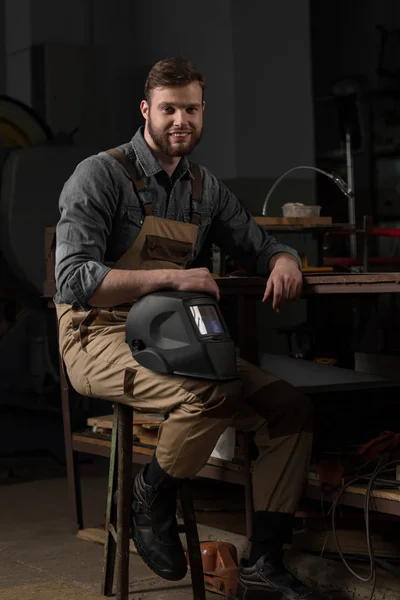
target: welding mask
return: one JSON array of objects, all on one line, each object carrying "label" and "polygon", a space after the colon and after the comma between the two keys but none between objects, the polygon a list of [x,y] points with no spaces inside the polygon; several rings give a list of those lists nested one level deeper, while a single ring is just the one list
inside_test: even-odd
[{"label": "welding mask", "polygon": [[163,291],[149,294],[140,298],[130,309],[126,323],[126,341],[131,349],[133,358],[141,365],[153,371],[164,373],[216,380],[228,380],[237,378],[235,345],[231,338],[215,298],[207,294],[184,292]]}]

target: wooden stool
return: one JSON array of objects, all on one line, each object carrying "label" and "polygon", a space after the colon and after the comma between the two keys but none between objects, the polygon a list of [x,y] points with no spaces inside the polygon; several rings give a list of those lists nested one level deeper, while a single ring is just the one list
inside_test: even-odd
[{"label": "wooden stool", "polygon": [[[116,600],[128,600],[129,588],[129,552],[131,521],[132,491],[132,456],[133,434],[133,407],[117,403],[114,407],[109,476],[106,521],[106,534],[104,556],[102,594],[110,597],[113,593],[114,572],[116,571]],[[178,491],[183,515],[184,524],[179,526],[179,530],[186,534],[187,546],[192,582],[193,600],[205,600],[205,588],[202,561],[195,514],[192,501],[188,482],[184,482]]]},{"label": "wooden stool", "polygon": [[[133,438],[133,407],[121,404],[115,404],[113,414],[113,424],[110,455],[109,478],[106,514],[106,534],[104,550],[103,577],[101,592],[104,596],[111,596],[113,592],[114,574],[116,570],[116,600],[128,600],[129,590],[129,552],[131,521],[132,490]],[[60,378],[63,413],[68,485],[75,526],[79,529],[83,529],[82,503],[80,485],[79,466],[76,452],[73,448],[69,395],[72,388],[61,356],[59,356]],[[179,526],[179,531],[186,534],[188,552],[194,600],[206,600],[205,587],[201,553],[194,508],[189,488],[189,482],[185,481],[180,487],[179,495],[184,524]]]}]

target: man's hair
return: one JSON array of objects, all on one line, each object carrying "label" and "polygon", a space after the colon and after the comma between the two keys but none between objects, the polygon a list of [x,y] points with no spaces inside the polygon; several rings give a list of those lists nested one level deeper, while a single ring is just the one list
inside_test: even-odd
[{"label": "man's hair", "polygon": [[199,83],[204,95],[205,81],[203,75],[198,71],[190,61],[180,58],[168,58],[158,62],[153,66],[148,75],[145,85],[144,91],[146,100],[149,104],[152,90],[159,87],[176,86],[184,86],[196,81]]}]

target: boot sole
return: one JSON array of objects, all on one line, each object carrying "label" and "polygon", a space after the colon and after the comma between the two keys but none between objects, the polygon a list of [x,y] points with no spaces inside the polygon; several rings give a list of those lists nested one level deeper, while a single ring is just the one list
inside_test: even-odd
[{"label": "boot sole", "polygon": [[171,573],[165,571],[161,571],[149,558],[144,550],[135,534],[136,530],[135,526],[132,525],[132,538],[135,547],[140,557],[151,570],[157,575],[162,578],[166,580],[173,581],[179,581],[183,579],[187,574],[187,570],[183,575],[175,576]]}]

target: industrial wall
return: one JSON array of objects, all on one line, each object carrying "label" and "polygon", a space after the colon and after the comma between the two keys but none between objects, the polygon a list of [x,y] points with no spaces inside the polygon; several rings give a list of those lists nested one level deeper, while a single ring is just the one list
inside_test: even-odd
[{"label": "industrial wall", "polygon": [[[167,56],[180,55],[192,59],[207,78],[207,106],[205,135],[197,157],[223,178],[278,176],[282,171],[296,163],[313,160],[313,132],[308,1],[285,0],[278,3],[220,0],[216,2],[207,0],[200,5],[192,0],[173,0],[168,3],[152,0],[142,3],[117,0],[112,4],[102,0],[71,0],[67,3],[44,0],[4,0],[4,19],[6,34],[6,93],[32,104],[32,68],[29,51],[31,47],[43,44],[100,46],[106,49],[105,62],[100,70],[101,94],[109,103],[107,123],[97,123],[103,133],[98,142],[106,146],[122,142],[132,135],[142,120],[137,107],[142,97],[143,80],[150,66],[157,60]],[[65,72],[64,87],[79,95],[78,82],[73,79],[73,73]],[[63,123],[52,123],[55,128]],[[82,143],[92,143],[85,138]]]}]

